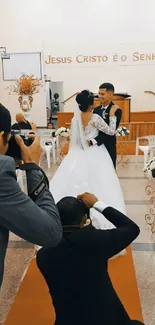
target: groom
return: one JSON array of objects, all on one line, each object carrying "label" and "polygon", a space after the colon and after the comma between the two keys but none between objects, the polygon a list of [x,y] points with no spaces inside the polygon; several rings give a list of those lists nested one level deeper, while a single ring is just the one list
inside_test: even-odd
[{"label": "groom", "polygon": [[[113,85],[109,83],[104,83],[99,87],[99,91],[98,93],[101,104],[101,106],[96,107],[93,112],[94,113],[100,115],[109,126],[109,123],[110,111],[113,105],[117,106],[112,102],[112,98],[115,90]],[[90,141],[90,145],[94,145],[96,144],[99,146],[103,144],[104,144],[111,157],[112,160],[115,168],[116,168],[116,136],[110,136],[100,131],[98,136]],[[116,125],[116,129],[117,129],[120,123],[122,115],[122,112],[119,106],[115,113],[116,118],[117,116]]]}]

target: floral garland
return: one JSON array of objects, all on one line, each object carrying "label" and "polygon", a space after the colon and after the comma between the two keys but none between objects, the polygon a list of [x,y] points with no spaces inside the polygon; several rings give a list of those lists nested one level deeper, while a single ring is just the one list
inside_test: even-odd
[{"label": "floral garland", "polygon": [[119,127],[116,131],[116,136],[123,136],[126,137],[124,136],[129,135],[130,131],[125,127]]},{"label": "floral garland", "polygon": [[150,160],[149,161],[145,166],[143,170],[144,172],[145,177],[149,179],[155,178],[155,157]]},{"label": "floral garland", "polygon": [[66,137],[66,138],[70,136],[70,130],[64,127],[60,127],[62,128],[58,128],[55,133],[55,136],[61,136]]}]

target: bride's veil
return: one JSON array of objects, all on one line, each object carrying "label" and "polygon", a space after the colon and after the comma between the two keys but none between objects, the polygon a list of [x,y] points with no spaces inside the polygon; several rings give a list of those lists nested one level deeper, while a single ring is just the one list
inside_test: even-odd
[{"label": "bride's veil", "polygon": [[77,147],[80,148],[84,149],[88,148],[88,145],[86,140],[85,139],[83,127],[81,116],[81,112],[79,108],[77,107],[72,120],[71,127],[70,145],[69,150]]}]

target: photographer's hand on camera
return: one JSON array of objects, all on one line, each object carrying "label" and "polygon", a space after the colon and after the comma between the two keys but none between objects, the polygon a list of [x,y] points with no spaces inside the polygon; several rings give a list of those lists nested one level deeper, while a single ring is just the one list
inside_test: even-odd
[{"label": "photographer's hand on camera", "polygon": [[34,140],[32,144],[28,147],[24,144],[24,142],[20,136],[18,135],[16,135],[15,138],[16,142],[20,148],[21,152],[21,157],[24,163],[34,163],[38,165],[39,163],[40,158],[42,153],[42,149],[40,143],[40,141],[38,137],[34,135],[30,135],[28,136],[34,139]]}]

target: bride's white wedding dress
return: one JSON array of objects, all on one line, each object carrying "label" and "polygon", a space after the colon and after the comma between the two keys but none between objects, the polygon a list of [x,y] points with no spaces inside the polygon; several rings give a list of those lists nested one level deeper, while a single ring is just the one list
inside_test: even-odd
[{"label": "bride's white wedding dress", "polygon": [[[98,199],[115,208],[125,214],[125,206],[122,192],[119,181],[110,156],[104,144],[100,146],[96,145],[89,147],[87,141],[96,137],[100,131],[110,135],[114,135],[116,127],[116,117],[110,117],[110,125],[108,126],[102,118],[98,114],[93,114],[91,119],[84,130],[81,119],[81,114],[80,112],[72,119],[71,132],[71,138],[69,151],[51,180],[50,185],[50,190],[54,198],[56,203],[62,198],[66,196],[73,196],[75,197],[79,194],[86,192],[90,192],[96,195]],[[96,228],[103,229],[115,228],[106,218],[94,209],[91,209],[90,216],[93,224]]]}]

